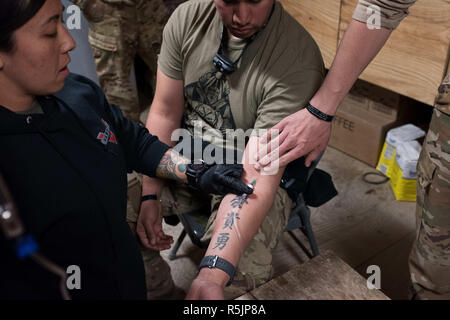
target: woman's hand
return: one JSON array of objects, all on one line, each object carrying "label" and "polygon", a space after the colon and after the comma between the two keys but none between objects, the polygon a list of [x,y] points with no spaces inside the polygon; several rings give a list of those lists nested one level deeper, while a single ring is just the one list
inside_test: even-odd
[{"label": "woman's hand", "polygon": [[144,247],[159,251],[169,249],[173,242],[173,238],[170,236],[165,234],[162,228],[162,210],[160,202],[157,200],[148,200],[142,202],[137,223],[137,233],[141,242]]}]

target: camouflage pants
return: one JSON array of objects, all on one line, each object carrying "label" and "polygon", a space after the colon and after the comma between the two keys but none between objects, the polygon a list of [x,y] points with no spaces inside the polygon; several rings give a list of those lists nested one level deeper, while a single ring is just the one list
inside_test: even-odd
[{"label": "camouflage pants", "polygon": [[[178,298],[173,296],[176,289],[171,274],[170,268],[167,262],[163,259],[158,251],[146,248],[141,245],[141,252],[143,259],[146,276],[147,294],[147,298],[150,300],[156,300]],[[140,202],[142,186],[142,182],[140,177],[134,173],[129,175],[127,205],[127,221],[134,235],[136,236],[136,240],[140,243],[136,233],[137,222],[140,209]]]},{"label": "camouflage pants", "polygon": [[416,217],[417,229],[416,238],[409,259],[410,272],[414,290],[418,299],[450,299],[450,74],[440,88],[436,106],[418,163],[418,183]]},{"label": "camouflage pants", "polygon": [[154,90],[156,82],[157,58],[161,47],[163,27],[167,21],[169,14],[162,0],[138,0],[120,1],[92,0],[93,4],[89,4],[84,8],[83,12],[89,23],[89,41],[92,46],[100,84],[110,103],[120,106],[125,116],[134,121],[139,121],[140,111],[137,90],[130,80],[131,68],[137,53],[149,68],[153,78],[151,82]]},{"label": "camouflage pants", "polygon": [[[276,247],[285,228],[291,211],[292,201],[284,189],[278,188],[274,201],[266,216],[256,234],[247,246],[241,256],[232,285],[225,288],[225,299],[233,299],[257,287],[271,279],[273,274],[272,259],[272,252]],[[198,193],[194,193],[184,185],[170,182],[162,189],[161,199],[163,210],[165,216],[190,212],[204,208],[205,204],[211,208],[211,214],[206,224],[206,232],[204,236],[201,240],[205,243],[209,242],[212,236],[219,207],[223,197],[215,196],[211,197],[198,195]]]}]

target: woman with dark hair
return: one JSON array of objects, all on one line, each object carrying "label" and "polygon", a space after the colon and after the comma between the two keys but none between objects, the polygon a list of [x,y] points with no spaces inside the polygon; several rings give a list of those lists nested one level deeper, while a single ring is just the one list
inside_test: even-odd
[{"label": "woman with dark hair", "polygon": [[9,52],[13,50],[14,45],[13,36],[13,32],[19,28],[32,18],[43,5],[46,0],[30,0],[4,1],[2,0],[1,5],[2,9],[0,12],[0,30],[2,31],[0,34],[0,50],[4,52]]},{"label": "woman with dark hair", "polygon": [[[75,43],[63,25],[61,19],[63,9],[60,0],[0,0],[0,171],[14,198],[26,231],[34,236],[42,254],[65,270],[72,266],[78,267],[81,272],[81,286],[69,291],[72,297],[80,299],[145,299],[146,292],[144,270],[138,246],[125,220],[126,204],[127,172],[135,170],[149,176],[180,180],[204,192],[220,194],[251,192],[240,180],[242,165],[193,165],[149,133],[147,129],[124,118],[119,108],[108,103],[100,89],[86,78],[70,74],[67,66],[70,61],[69,52],[74,49]],[[47,273],[27,258],[20,260],[15,249],[0,229],[0,298],[39,298],[50,299],[59,298],[59,279]],[[154,235],[162,250],[171,246],[172,239],[159,230]],[[158,195],[147,195],[149,199],[156,199]],[[0,219],[8,219],[9,215],[1,215]]]}]

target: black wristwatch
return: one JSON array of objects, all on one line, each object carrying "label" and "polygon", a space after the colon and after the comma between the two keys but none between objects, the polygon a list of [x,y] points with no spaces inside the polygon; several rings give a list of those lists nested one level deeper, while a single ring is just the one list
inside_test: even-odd
[{"label": "black wristwatch", "polygon": [[217,268],[225,272],[229,275],[230,278],[226,285],[226,286],[230,286],[233,280],[235,272],[235,268],[231,263],[224,259],[216,255],[212,256],[205,256],[202,260],[199,266],[199,270],[200,270],[205,267],[207,267],[211,269],[213,268]]},{"label": "black wristwatch", "polygon": [[322,112],[321,111],[310,104],[305,108],[310,112],[310,113],[319,119],[327,122],[331,122],[333,119],[335,117]]},{"label": "black wristwatch", "polygon": [[190,186],[195,189],[198,189],[198,181],[201,175],[212,166],[207,164],[202,160],[201,161],[200,159],[201,163],[197,163],[200,161],[198,160],[197,160],[192,163],[188,164],[186,168],[186,173],[187,179],[189,186]]}]

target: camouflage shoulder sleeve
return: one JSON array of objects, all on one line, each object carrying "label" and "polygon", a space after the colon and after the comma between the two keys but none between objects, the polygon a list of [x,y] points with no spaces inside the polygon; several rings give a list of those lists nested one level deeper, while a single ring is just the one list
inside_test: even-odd
[{"label": "camouflage shoulder sleeve", "polygon": [[[445,78],[443,82],[440,86],[438,90],[438,95],[436,99],[435,108],[449,116],[450,116],[450,74],[448,74]],[[450,132],[449,135],[450,137]]]},{"label": "camouflage shoulder sleeve", "polygon": [[371,15],[373,11],[369,9],[372,6],[376,6],[380,8],[381,18],[381,27],[389,29],[395,29],[400,23],[409,13],[409,9],[417,0],[359,0],[356,8],[353,15],[353,19],[362,22],[366,23]]},{"label": "camouflage shoulder sleeve", "polygon": [[89,1],[90,0],[71,0],[71,1],[73,4],[78,6],[82,10],[84,10],[86,6]]}]

